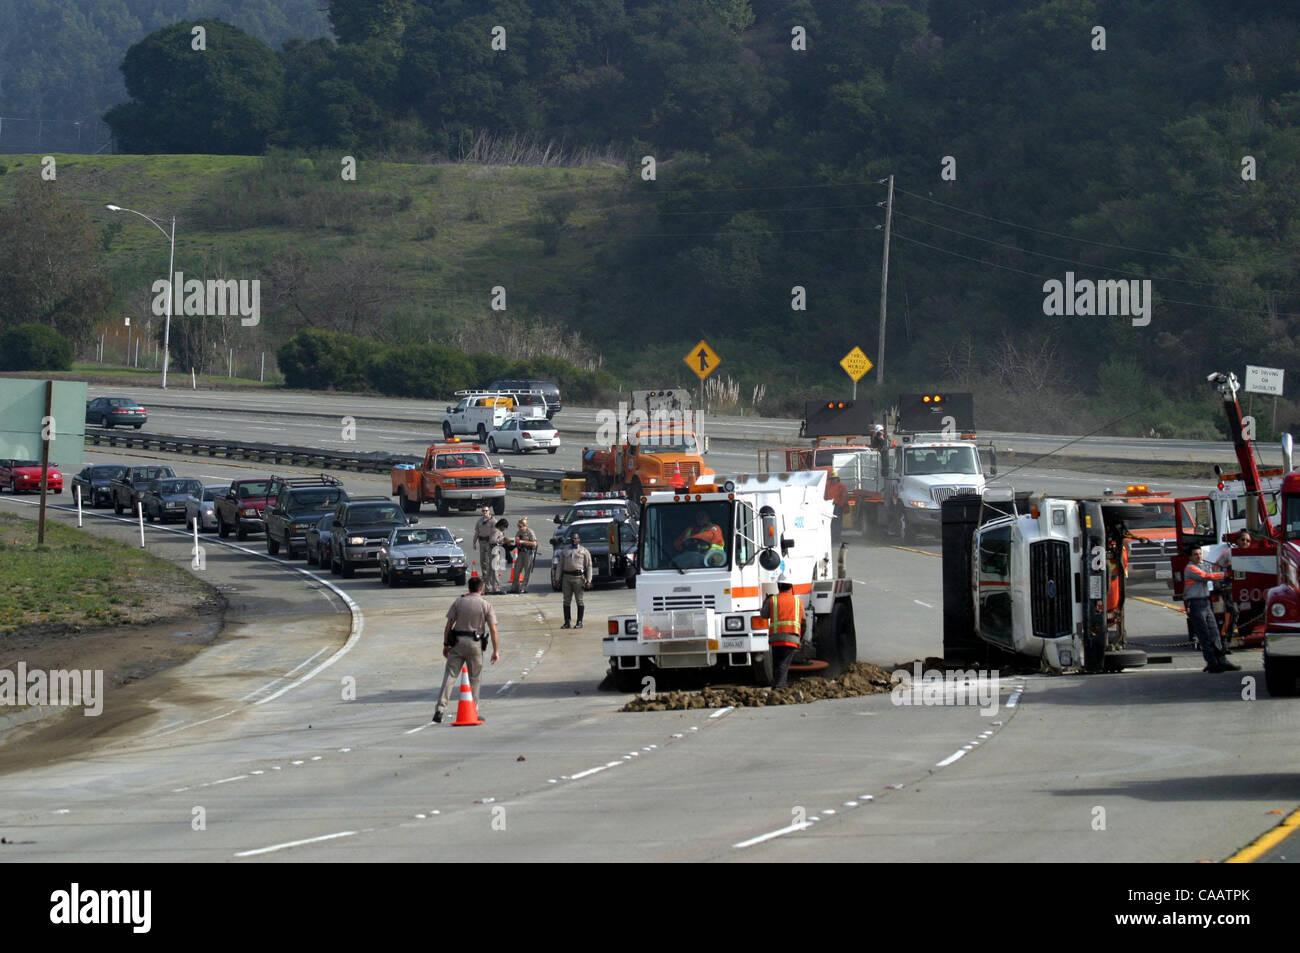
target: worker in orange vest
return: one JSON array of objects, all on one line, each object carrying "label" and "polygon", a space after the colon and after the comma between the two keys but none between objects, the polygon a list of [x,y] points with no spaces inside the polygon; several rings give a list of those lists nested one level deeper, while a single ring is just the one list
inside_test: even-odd
[{"label": "worker in orange vest", "polygon": [[773,687],[786,687],[790,665],[794,655],[801,642],[804,617],[802,600],[795,594],[786,574],[782,573],[778,580],[778,592],[769,598],[767,615],[769,622],[769,642],[773,656]]}]

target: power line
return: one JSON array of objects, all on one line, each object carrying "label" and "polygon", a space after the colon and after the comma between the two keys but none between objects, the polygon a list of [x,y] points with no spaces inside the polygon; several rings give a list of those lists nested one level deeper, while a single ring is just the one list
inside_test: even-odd
[{"label": "power line", "polygon": [[[900,212],[895,209],[895,215],[972,240],[1055,261],[1090,268],[1096,268],[1130,277],[1147,278],[1152,276],[1138,272],[1127,271],[1109,266],[1065,258],[1023,248],[1019,246],[984,238]],[[1216,283],[1163,275],[1158,280],[1176,282],[1227,291],[1235,290]],[[1270,289],[1260,289],[1261,292],[1279,294],[1287,293]]]},{"label": "power line", "polygon": [[[907,237],[895,231],[893,238],[975,263],[1032,277],[1060,281],[1060,276],[1032,272],[1006,265],[977,258]],[[1164,298],[1164,303],[1202,309],[1225,311],[1238,314],[1244,313],[1293,318],[1300,318],[1300,313],[1279,311],[1274,312],[1266,309],[1222,306]]]},{"label": "power line", "polygon": [[1119,250],[1135,252],[1186,261],[1197,261],[1221,264],[1250,264],[1240,259],[1224,259],[1165,252],[1091,240],[1021,224],[975,212],[945,203],[932,198],[905,190],[896,190],[919,200],[940,206],[957,212],[1000,224],[1070,241]]}]

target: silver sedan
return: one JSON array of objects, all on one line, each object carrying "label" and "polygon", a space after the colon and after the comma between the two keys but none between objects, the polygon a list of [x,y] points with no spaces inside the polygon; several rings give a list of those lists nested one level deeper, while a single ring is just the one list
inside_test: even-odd
[{"label": "silver sedan", "polygon": [[191,496],[186,500],[185,521],[186,527],[191,527],[196,516],[199,520],[199,531],[215,531],[218,527],[217,519],[215,511],[215,500],[228,492],[230,484],[204,485],[200,496]]}]

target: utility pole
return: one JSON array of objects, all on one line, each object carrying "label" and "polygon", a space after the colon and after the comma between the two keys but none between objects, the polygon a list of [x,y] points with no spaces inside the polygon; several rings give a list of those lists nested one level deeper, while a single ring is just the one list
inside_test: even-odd
[{"label": "utility pole", "polygon": [[894,190],[894,175],[888,176],[888,190],[886,204],[886,218],[884,229],[880,306],[880,325],[877,367],[878,374],[876,382],[878,386],[883,386],[885,379],[885,353],[887,289],[890,241],[892,218],[892,205]]}]

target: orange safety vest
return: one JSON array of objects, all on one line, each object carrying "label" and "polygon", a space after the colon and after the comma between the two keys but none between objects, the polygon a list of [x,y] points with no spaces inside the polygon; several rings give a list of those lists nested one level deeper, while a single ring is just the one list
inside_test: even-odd
[{"label": "orange safety vest", "polygon": [[679,536],[674,548],[680,550],[687,538],[700,540],[715,548],[725,549],[724,539],[720,529],[715,523],[693,532],[691,528],[683,531]]},{"label": "orange safety vest", "polygon": [[[772,635],[768,637],[771,644],[798,648],[803,619],[802,600],[792,592],[779,592],[769,602],[769,615]],[[793,636],[793,638],[782,638],[782,636]]]}]

